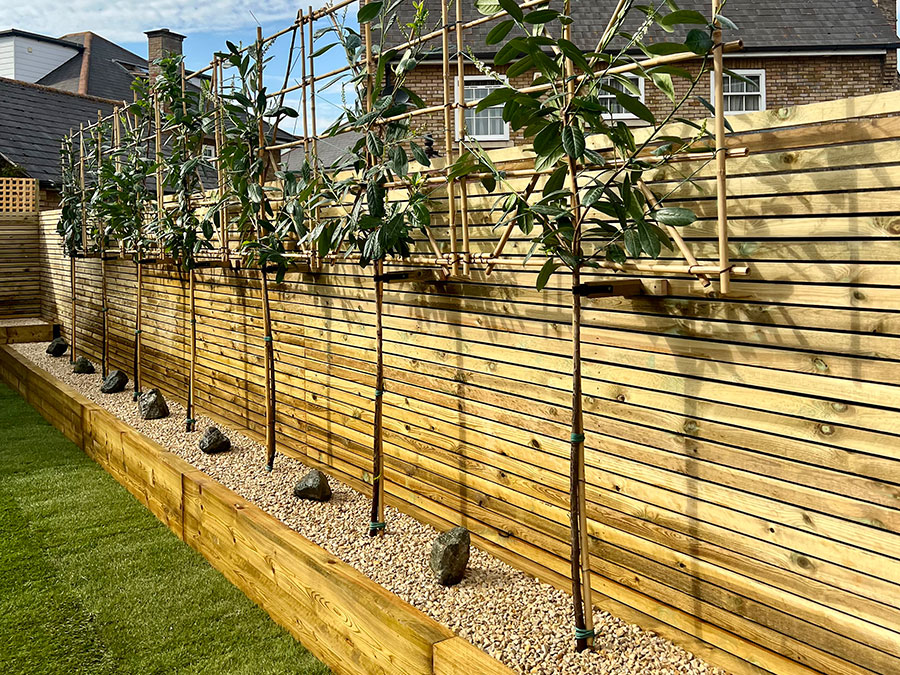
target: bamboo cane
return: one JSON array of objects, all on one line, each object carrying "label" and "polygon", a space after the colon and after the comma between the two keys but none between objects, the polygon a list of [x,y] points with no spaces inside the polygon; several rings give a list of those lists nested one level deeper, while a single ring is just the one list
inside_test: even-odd
[{"label": "bamboo cane", "polygon": [[442,34],[443,100],[444,121],[445,169],[447,176],[447,183],[450,252],[452,257],[451,274],[456,277],[459,273],[459,265],[456,256],[457,252],[457,237],[455,203],[455,181],[450,179],[451,167],[453,160],[452,125],[452,117],[451,112],[453,104],[450,92],[449,16],[448,7],[448,2],[441,2]]},{"label": "bamboo cane", "polygon": [[[505,228],[491,255],[493,259],[499,258],[503,251],[508,241],[517,222],[516,218],[512,218]],[[531,178],[525,192],[525,199],[527,200],[536,186],[540,173],[535,173]],[[496,264],[496,261],[489,262],[485,270],[485,276],[490,276]]]},{"label": "bamboo cane", "polygon": [[[266,436],[266,469],[272,472],[276,451],[275,424],[275,398],[274,353],[268,285],[268,278],[264,264],[260,267],[261,285],[261,296],[263,313],[265,358]],[[262,165],[259,180],[260,188],[264,189],[267,170],[267,160],[264,126],[261,115],[258,120],[258,155]],[[257,93],[263,90],[263,43],[261,26],[257,26]],[[261,222],[265,215],[264,206],[260,203],[256,236],[261,236]]]},{"label": "bamboo cane", "polygon": [[[316,112],[316,80],[315,76],[314,15],[312,6],[309,6],[309,72],[311,119],[312,141],[312,170],[314,179],[317,180],[319,176],[318,140]],[[317,202],[314,208],[313,215],[313,228],[318,226],[320,215],[320,206]]]},{"label": "bamboo cane", "polygon": [[217,184],[218,190],[217,194],[218,200],[221,204],[221,210],[219,214],[220,238],[222,259],[227,262],[230,257],[230,252],[228,228],[228,204],[223,202],[226,189],[226,178],[221,171],[221,154],[224,143],[224,121],[222,113],[222,106],[224,98],[224,67],[221,59],[216,59],[215,98],[215,115],[214,124],[215,128]]},{"label": "bamboo cane", "polygon": [[[441,36],[443,30],[436,30],[422,35],[410,40],[391,47],[399,53],[406,49],[431,41]],[[492,14],[474,19],[462,24],[462,29],[468,29],[486,23],[510,16],[507,11],[503,10]],[[550,0],[531,0],[517,5],[523,10],[528,9],[536,6],[549,4]],[[456,24],[449,27],[450,32],[456,30]]]},{"label": "bamboo cane", "polygon": [[713,32],[714,53],[715,127],[717,205],[717,218],[718,222],[717,233],[720,271],[719,280],[719,290],[721,295],[727,295],[730,290],[730,279],[727,225],[726,162],[725,142],[723,53],[722,32],[716,17],[718,8],[717,0],[712,0],[712,21],[716,28]]},{"label": "bamboo cane", "polygon": [[[314,20],[312,6],[309,6],[309,62],[311,121],[312,139],[313,172],[316,176],[318,172],[318,145],[316,113],[315,59],[314,56],[315,51],[314,42]],[[318,206],[316,206],[316,219],[318,219]]]},{"label": "bamboo cane", "polygon": [[[462,11],[462,0],[457,0],[455,9],[456,13],[455,22],[457,45],[457,101],[461,102],[465,101],[465,74]],[[464,176],[460,183],[460,196],[462,239],[462,272],[463,276],[468,276],[470,269],[470,241],[467,194],[467,180]],[[467,135],[465,116],[465,108],[457,106],[457,125],[458,141],[457,156],[461,158],[465,149],[465,139]]]},{"label": "bamboo cane", "polygon": [[[309,122],[308,118],[307,85],[306,76],[307,70],[305,33],[302,29],[303,15],[303,10],[299,9],[299,15],[301,24],[299,49],[300,51],[301,75],[301,100],[303,135],[303,143],[304,157],[308,162],[310,145],[309,140]],[[312,48],[309,52],[312,53]]]},{"label": "bamboo cane", "polygon": [[[344,0],[333,5],[323,7],[315,12],[311,19],[318,19],[335,13],[347,6],[359,0]],[[291,25],[269,36],[262,38],[262,44],[273,42],[278,38],[296,29],[299,24],[299,19],[294,21]],[[213,69],[214,65],[212,63],[204,68],[192,72],[187,75],[187,79],[192,79],[201,75]],[[239,54],[244,52],[257,43],[254,43],[238,50]],[[272,97],[282,92],[278,91],[271,94]]]},{"label": "bamboo cane", "polygon": [[[626,73],[638,70],[644,70],[664,65],[670,65],[696,59],[702,59],[705,55],[692,52],[679,52],[674,54],[652,57],[648,59],[611,67],[591,74],[585,74],[574,77],[576,81],[580,82],[591,77],[595,77]],[[537,93],[551,89],[551,85],[545,83],[516,89],[520,93]],[[721,44],[721,50],[727,53],[741,50],[744,46],[741,40]],[[477,99],[460,104],[468,108],[476,107],[483,99]]]},{"label": "bamboo cane", "polygon": [[[675,242],[680,251],[690,265],[697,266],[698,262],[681,235],[675,227],[666,224],[665,229]],[[650,209],[656,209],[658,206],[658,201],[653,193],[643,180],[638,180],[638,186],[645,198]],[[708,277],[704,274],[697,274],[698,278],[703,287],[709,287],[711,283]]]}]

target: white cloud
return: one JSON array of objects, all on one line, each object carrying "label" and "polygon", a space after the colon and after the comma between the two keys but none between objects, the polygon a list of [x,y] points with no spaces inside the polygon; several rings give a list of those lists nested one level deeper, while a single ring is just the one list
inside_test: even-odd
[{"label": "white cloud", "polygon": [[[239,0],[207,0],[203,1],[165,0],[69,0],[63,4],[47,0],[32,0],[28,2],[4,2],[1,28],[12,27],[38,33],[56,36],[86,30],[91,30],[111,40],[119,42],[136,42],[145,40],[144,31],[164,26],[180,33],[227,31],[256,24],[257,19],[264,27],[289,21],[296,16],[298,5],[295,0],[272,0],[250,3]],[[323,5],[325,0],[312,0],[314,8]]]}]

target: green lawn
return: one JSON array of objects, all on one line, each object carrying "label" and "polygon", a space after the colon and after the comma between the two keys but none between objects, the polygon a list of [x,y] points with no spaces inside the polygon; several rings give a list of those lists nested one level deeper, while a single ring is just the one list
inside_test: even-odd
[{"label": "green lawn", "polygon": [[248,674],[328,673],[327,668],[148,512],[130,494],[7,387],[0,383],[0,673],[20,674],[136,673]]}]

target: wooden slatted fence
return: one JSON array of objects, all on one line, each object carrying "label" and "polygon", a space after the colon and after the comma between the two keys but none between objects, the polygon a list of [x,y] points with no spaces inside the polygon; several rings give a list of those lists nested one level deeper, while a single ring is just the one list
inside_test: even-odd
[{"label": "wooden slatted fence", "polygon": [[[748,157],[728,161],[731,262],[751,265],[751,276],[734,279],[728,298],[706,297],[693,277],[641,278],[668,283],[661,295],[585,300],[585,396],[589,522],[596,602],[606,610],[655,630],[735,673],[866,675],[900,672],[900,291],[896,286],[900,267],[900,93],[732,117],[731,146],[750,148]],[[385,443],[388,502],[438,527],[462,524],[472,529],[475,544],[541,578],[568,589],[568,511],[569,296],[561,277],[542,293],[534,290],[536,270],[511,266],[461,282],[391,284],[385,295]],[[373,386],[373,284],[370,270],[335,264],[316,274],[293,272],[272,291],[280,447],[363,491],[369,488]],[[263,354],[258,275],[253,270],[197,271],[198,341],[196,403],[206,413],[259,438],[264,433]],[[143,378],[176,399],[185,396],[187,374],[187,278],[158,266],[144,271]],[[112,366],[130,370],[134,324],[135,266],[121,261],[108,264]],[[44,267],[43,319],[68,326],[68,262],[62,258],[55,233],[57,211],[41,214]],[[714,173],[707,167],[679,196],[703,218],[684,233],[701,263],[714,263],[716,252]],[[78,260],[79,348],[98,359],[100,330],[99,261]],[[471,185],[472,249],[488,251],[496,239],[489,204]],[[434,206],[435,235],[446,245],[444,201]],[[511,261],[521,261],[528,244],[520,237],[506,249]],[[660,193],[676,178],[667,168],[653,178]],[[520,150],[504,150],[497,157],[525,158]]]},{"label": "wooden slatted fence", "polygon": [[38,183],[35,179],[0,177],[0,319],[38,316],[40,312],[40,250],[38,232]]}]

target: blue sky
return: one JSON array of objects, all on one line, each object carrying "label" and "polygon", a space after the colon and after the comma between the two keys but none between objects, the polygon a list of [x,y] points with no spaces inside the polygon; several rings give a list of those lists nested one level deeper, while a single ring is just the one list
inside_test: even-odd
[{"label": "blue sky", "polygon": [[[225,49],[226,40],[246,44],[255,40],[257,23],[262,25],[264,35],[270,35],[290,25],[300,5],[294,0],[269,0],[250,2],[238,0],[206,0],[202,3],[188,0],[118,0],[102,2],[95,0],[66,0],[64,11],[60,11],[60,3],[47,0],[32,0],[4,6],[0,28],[15,28],[56,37],[69,33],[90,30],[146,58],[147,45],[143,31],[166,27],[186,36],[184,44],[187,66],[193,70],[208,65],[213,52]],[[285,35],[277,40],[270,53],[275,59],[266,68],[266,84],[272,90],[280,88],[283,81],[291,35]],[[340,90],[337,85],[331,90],[320,94],[317,103],[317,115],[320,133],[339,112]],[[344,65],[343,52],[337,47],[316,59],[316,71],[321,74]],[[355,23],[356,4],[348,6],[347,21]],[[317,42],[317,48],[334,40],[333,35],[326,35]],[[313,9],[322,6],[324,0],[312,0]],[[296,105],[299,92],[295,92],[288,102]],[[297,78],[300,72],[298,63],[293,72]],[[316,27],[327,25],[323,20]]]}]

